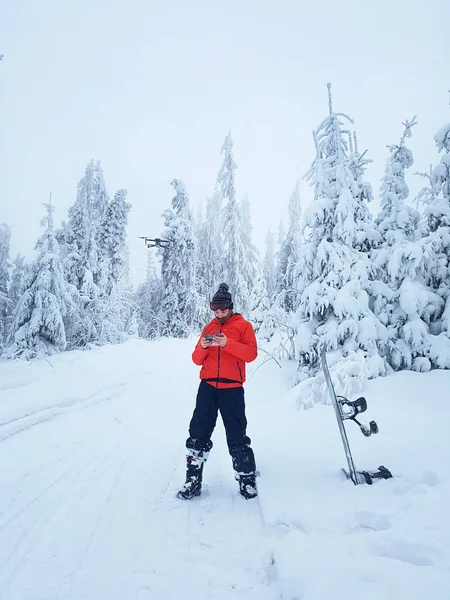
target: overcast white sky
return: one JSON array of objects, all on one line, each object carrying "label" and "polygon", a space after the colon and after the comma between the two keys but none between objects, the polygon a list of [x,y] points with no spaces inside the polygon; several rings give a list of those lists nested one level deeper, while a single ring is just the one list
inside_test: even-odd
[{"label": "overcast white sky", "polygon": [[[0,65],[0,219],[12,227],[12,257],[20,251],[29,258],[40,230],[39,221],[51,190],[58,224],[76,197],[76,187],[90,158],[101,160],[110,197],[123,186],[133,207],[129,219],[129,240],[134,280],[144,275],[146,249],[137,237],[162,233],[161,212],[170,205],[172,178],[184,179],[194,209],[210,195],[221,163],[220,148],[229,127],[234,138],[238,198],[248,194],[252,209],[255,241],[263,252],[267,229],[277,230],[279,218],[286,219],[288,200],[297,178],[304,175],[315,155],[311,132],[327,114],[326,81],[332,81],[335,110],[345,112],[354,118],[360,146],[374,161],[367,174],[377,194],[387,152],[386,145],[398,141],[402,133],[401,121],[416,114],[419,120],[410,143],[416,162],[410,171],[425,170],[439,159],[432,138],[437,129],[450,120],[448,92],[450,85],[450,4],[449,0],[303,1],[230,0],[223,1],[81,0],[67,2],[59,0],[0,0],[0,52],[6,55]],[[312,192],[303,181],[300,192],[306,205]],[[421,183],[416,176],[411,187],[416,192]]]}]

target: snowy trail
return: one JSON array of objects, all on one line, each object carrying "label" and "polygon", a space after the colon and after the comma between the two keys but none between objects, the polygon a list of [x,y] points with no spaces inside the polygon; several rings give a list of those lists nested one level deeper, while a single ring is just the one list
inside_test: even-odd
[{"label": "snowy trail", "polygon": [[258,501],[246,501],[239,496],[220,418],[213,438],[214,446],[204,470],[204,492],[189,503],[178,500],[175,494],[184,480],[185,441],[198,385],[198,368],[189,361],[194,340],[163,340],[156,342],[133,341],[123,345],[59,355],[48,361],[0,363],[0,600],[163,600],[191,595],[198,600],[324,600],[390,600],[394,598],[450,600],[449,437],[448,372],[404,373],[370,382],[365,393],[369,404],[366,420],[377,419],[381,434],[366,439],[354,427],[348,433],[357,468],[374,468],[385,463],[395,478],[372,486],[354,486],[339,475],[345,458],[331,405],[304,411],[295,406],[291,380],[295,363],[264,362],[265,355],[251,365],[246,386],[248,429],[260,473]]},{"label": "snowy trail", "polygon": [[224,441],[219,435],[212,457],[206,466],[207,478],[204,495],[189,504],[176,499],[175,494],[184,479],[184,441],[197,383],[191,373],[185,377],[191,380],[180,395],[180,379],[167,380],[166,357],[163,346],[159,355],[161,369],[155,363],[150,374],[147,360],[156,361],[154,352],[144,360],[137,358],[132,370],[110,383],[108,372],[96,392],[54,402],[47,396],[36,402],[34,408],[17,406],[13,413],[0,415],[0,452],[2,456],[0,471],[0,597],[4,600],[14,600],[50,598],[79,599],[170,598],[194,588],[197,599],[220,599],[238,596],[258,600],[274,600],[281,597],[274,572],[271,552],[258,503],[249,503],[239,496]]}]

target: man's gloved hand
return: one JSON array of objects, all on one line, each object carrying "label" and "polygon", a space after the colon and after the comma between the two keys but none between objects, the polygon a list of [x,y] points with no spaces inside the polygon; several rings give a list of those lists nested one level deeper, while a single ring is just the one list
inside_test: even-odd
[{"label": "man's gloved hand", "polygon": [[227,341],[227,337],[225,334],[221,333],[214,336],[213,340],[212,345],[217,346],[223,347],[226,345]]}]

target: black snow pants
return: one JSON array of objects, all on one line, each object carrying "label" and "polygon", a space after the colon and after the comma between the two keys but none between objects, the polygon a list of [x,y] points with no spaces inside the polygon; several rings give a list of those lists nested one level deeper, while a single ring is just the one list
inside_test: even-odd
[{"label": "black snow pants", "polygon": [[193,450],[207,452],[213,447],[211,436],[216,424],[219,410],[224,424],[229,452],[231,456],[234,470],[242,474],[254,474],[256,469],[253,450],[250,446],[251,440],[246,434],[247,423],[245,412],[244,390],[242,386],[234,388],[220,389],[202,381],[199,386],[194,412],[189,427],[189,437],[186,442],[186,448]]}]

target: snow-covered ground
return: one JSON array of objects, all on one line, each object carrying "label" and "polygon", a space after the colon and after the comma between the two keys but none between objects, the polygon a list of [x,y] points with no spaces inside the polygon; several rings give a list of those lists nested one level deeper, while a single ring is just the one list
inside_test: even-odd
[{"label": "snow-covered ground", "polygon": [[248,427],[260,472],[258,500],[246,501],[239,496],[220,420],[213,439],[215,445],[205,469],[203,496],[186,503],[174,497],[184,478],[184,444],[198,384],[198,369],[190,360],[194,340],[163,340],[155,342],[135,341],[91,351],[64,353],[45,361],[0,363],[0,600],[163,600],[187,596],[200,600],[254,599],[317,600],[450,599],[450,426],[450,372],[403,373],[370,382],[365,392],[370,407],[362,420],[377,419],[380,435],[365,439],[352,423],[347,427],[357,468],[370,470],[384,463],[395,477],[372,486],[354,486],[340,475],[344,455],[332,407],[318,404],[312,410],[299,410],[289,385],[296,365],[284,363],[281,368],[264,354],[250,366],[246,388]]}]

